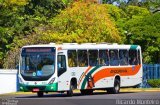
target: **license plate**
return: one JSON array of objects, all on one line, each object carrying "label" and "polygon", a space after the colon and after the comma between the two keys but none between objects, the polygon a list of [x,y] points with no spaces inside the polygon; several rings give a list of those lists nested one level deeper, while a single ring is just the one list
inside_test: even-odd
[{"label": "license plate", "polygon": [[33,91],[34,92],[38,92],[41,91],[37,88],[34,88]]}]

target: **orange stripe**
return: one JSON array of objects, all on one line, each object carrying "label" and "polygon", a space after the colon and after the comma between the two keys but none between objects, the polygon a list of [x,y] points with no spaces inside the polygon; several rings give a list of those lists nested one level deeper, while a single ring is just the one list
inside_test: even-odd
[{"label": "orange stripe", "polygon": [[[141,65],[138,65],[134,67],[134,70],[132,70],[132,67],[128,67],[118,68],[105,68],[101,70],[94,74],[93,78],[94,84],[98,81],[103,78],[114,76],[117,74],[119,74],[121,76],[129,76],[137,74],[141,67]],[[111,73],[111,70],[125,70],[128,72],[116,73]],[[91,87],[87,87],[87,89],[93,88]]]},{"label": "orange stripe", "polygon": [[89,66],[80,79],[79,83],[78,84],[78,88],[82,80],[90,69],[93,67]]},{"label": "orange stripe", "polygon": [[[94,80],[94,84],[95,83],[99,80],[106,77],[110,77],[115,75],[118,74],[121,76],[129,76],[137,74],[140,69],[141,65],[137,65],[136,67],[135,65],[134,71],[132,71],[132,67],[117,68],[106,68],[99,71],[93,76]],[[111,73],[111,70],[127,70],[127,72],[117,73]]]}]

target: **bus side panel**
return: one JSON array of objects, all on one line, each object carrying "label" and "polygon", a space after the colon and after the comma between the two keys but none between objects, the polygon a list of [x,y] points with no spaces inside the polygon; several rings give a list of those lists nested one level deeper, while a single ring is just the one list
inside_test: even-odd
[{"label": "bus side panel", "polygon": [[[105,88],[112,87],[114,86],[115,76],[119,76],[120,78],[120,84],[121,82],[120,86],[122,87],[127,86],[133,86],[141,83],[142,81],[142,66],[138,65],[133,67],[132,66],[124,67],[125,66],[121,67],[106,67],[108,66],[94,67],[90,68],[87,73],[84,72],[83,76],[79,77],[81,78],[79,82],[80,85],[79,89],[88,89]],[[90,78],[89,79],[89,80],[86,79]]]},{"label": "bus side panel", "polygon": [[[104,88],[113,87],[114,83],[114,76],[109,76],[107,72],[105,71],[108,71],[108,67],[104,66],[94,66],[96,67],[91,67],[85,68],[86,70],[84,71],[84,69],[80,70],[81,71],[83,70],[84,72],[77,72],[77,74],[81,74],[81,76],[79,78],[78,85],[78,89],[95,89]],[[102,74],[104,75],[101,75]]]},{"label": "bus side panel", "polygon": [[106,88],[108,88],[113,87],[114,81],[113,77],[107,77],[105,78],[104,78],[96,82],[95,87],[93,87],[93,89]]},{"label": "bus side panel", "polygon": [[58,77],[58,91],[62,91],[69,90],[70,84],[69,72],[67,72]]},{"label": "bus side panel", "polygon": [[128,87],[135,86],[141,83],[142,83],[142,65],[137,74],[129,76],[121,76],[121,87]]}]

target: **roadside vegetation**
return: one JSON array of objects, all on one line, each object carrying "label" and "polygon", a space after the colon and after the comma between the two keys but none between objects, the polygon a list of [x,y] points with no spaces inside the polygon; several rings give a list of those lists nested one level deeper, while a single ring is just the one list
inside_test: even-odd
[{"label": "roadside vegetation", "polygon": [[[123,0],[104,0],[103,4],[99,4],[94,0],[19,0],[0,0],[0,64],[0,68],[15,68],[16,62],[18,62],[19,52],[21,47],[25,45],[38,44],[46,44],[51,42],[60,43],[68,42],[72,43],[80,43],[91,42],[98,43],[103,42],[125,44],[135,44],[141,45],[143,53],[143,63],[160,63],[160,12],[155,12],[160,6],[160,2],[156,1],[152,2],[148,0],[144,2],[138,2],[138,0],[128,0],[128,2],[124,2]],[[113,6],[113,2],[117,1],[117,6]]]},{"label": "roadside vegetation", "polygon": [[147,81],[150,86],[154,88],[160,88],[160,79],[150,79]]}]

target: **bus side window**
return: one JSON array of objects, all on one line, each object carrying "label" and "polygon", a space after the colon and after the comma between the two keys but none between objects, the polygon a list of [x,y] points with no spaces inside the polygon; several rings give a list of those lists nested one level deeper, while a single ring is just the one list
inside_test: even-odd
[{"label": "bus side window", "polygon": [[68,63],[69,67],[77,67],[77,54],[76,50],[68,50]]},{"label": "bus side window", "polygon": [[139,66],[141,63],[140,54],[140,50],[138,50],[138,62]]},{"label": "bus side window", "polygon": [[90,50],[88,51],[89,57],[89,64],[90,66],[94,66],[98,65],[98,50]]},{"label": "bus side window", "polygon": [[66,60],[65,55],[58,55],[58,65],[57,63],[58,69],[58,76],[62,75],[65,71],[66,73]]},{"label": "bus side window", "polygon": [[120,65],[128,65],[128,51],[126,50],[119,50],[119,53]]},{"label": "bus side window", "polygon": [[118,66],[119,64],[118,51],[119,50],[111,50],[109,51],[110,59],[110,65],[113,66]]},{"label": "bus side window", "polygon": [[109,64],[109,54],[108,50],[99,50],[99,65],[106,66],[104,65],[108,66]]},{"label": "bus side window", "polygon": [[78,50],[78,64],[80,67],[84,67],[88,66],[88,55],[87,50]]},{"label": "bus side window", "polygon": [[138,63],[137,54],[137,50],[131,50],[133,49],[129,50],[129,64],[132,65],[137,65]]}]

